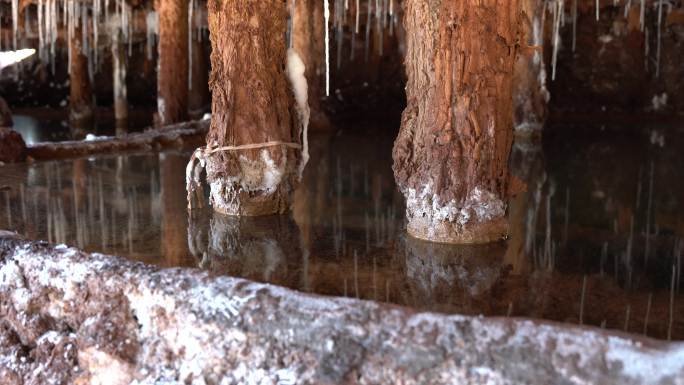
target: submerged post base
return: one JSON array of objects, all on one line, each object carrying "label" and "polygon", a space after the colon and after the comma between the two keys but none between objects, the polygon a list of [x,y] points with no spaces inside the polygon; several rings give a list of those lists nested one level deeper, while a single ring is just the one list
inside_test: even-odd
[{"label": "submerged post base", "polygon": [[210,200],[213,210],[221,214],[232,216],[259,216],[281,214],[289,212],[292,200],[292,189],[287,185],[280,185],[272,191],[266,190],[246,190],[237,185],[226,180],[215,180],[210,183]]},{"label": "submerged post base", "polygon": [[424,217],[414,217],[408,218],[407,229],[408,234],[416,238],[439,243],[462,244],[482,244],[500,241],[506,238],[508,234],[508,223],[505,217],[496,218],[485,222],[478,222],[462,224],[456,222],[444,221],[431,221]]},{"label": "submerged post base", "polygon": [[256,216],[280,214],[287,213],[290,209],[294,190],[297,183],[296,172],[296,159],[292,150],[282,146],[278,149],[261,149],[256,156],[251,158],[244,154],[237,154],[232,151],[219,152],[209,156],[206,160],[207,181],[210,187],[210,202],[213,210],[224,215],[237,216]]},{"label": "submerged post base", "polygon": [[456,244],[481,244],[499,241],[505,238],[508,233],[508,226],[506,214],[506,205],[501,197],[482,187],[474,187],[462,201],[446,200],[434,193],[433,183],[429,182],[419,189],[406,189],[404,193],[406,200],[407,231],[413,237],[434,242]]},{"label": "submerged post base", "polygon": [[514,131],[515,136],[519,138],[530,138],[541,137],[543,128],[543,122],[537,122],[531,121],[529,122],[524,122],[516,125]]}]

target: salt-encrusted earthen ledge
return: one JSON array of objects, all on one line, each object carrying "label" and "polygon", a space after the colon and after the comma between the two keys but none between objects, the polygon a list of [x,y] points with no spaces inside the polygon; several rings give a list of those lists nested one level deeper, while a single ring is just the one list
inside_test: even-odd
[{"label": "salt-encrusted earthen ledge", "polygon": [[0,233],[0,384],[11,384],[293,384],[684,384],[684,346],[600,330],[519,319],[452,316],[415,312],[408,309],[366,301],[321,297],[228,277],[213,277],[206,272],[184,269],[160,269],[110,256],[84,253],[76,249],[23,240],[8,233]]}]

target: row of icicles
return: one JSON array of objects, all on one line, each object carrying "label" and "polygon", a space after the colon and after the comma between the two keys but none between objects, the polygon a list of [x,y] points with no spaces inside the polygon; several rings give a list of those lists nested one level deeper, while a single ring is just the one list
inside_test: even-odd
[{"label": "row of icicles", "polygon": [[[558,51],[561,44],[560,39],[560,29],[565,26],[566,19],[565,10],[566,1],[571,1],[572,41],[572,52],[576,51],[577,33],[578,0],[544,0],[545,10],[542,15],[541,28],[543,32],[547,10],[553,17],[552,24],[553,29],[551,42],[552,46],[552,80],[555,80]],[[649,30],[645,22],[646,0],[611,0],[613,8],[623,6],[623,12],[624,18],[627,18],[632,7],[639,7],[639,25],[640,29],[645,35],[645,67],[648,71],[649,51],[650,51],[649,42]],[[653,5],[657,10],[656,42],[657,42],[655,61],[656,78],[660,75],[661,39],[663,15],[663,8],[666,7],[668,15],[672,10],[673,6],[671,0],[655,0]],[[601,0],[595,0],[595,15],[596,21],[600,21],[600,14]]]},{"label": "row of icicles", "polygon": [[[86,3],[75,0],[38,0],[35,11],[38,27],[39,57],[42,62],[49,63],[54,74],[55,66],[56,46],[59,23],[67,30],[68,53],[70,62],[72,40],[80,29],[82,51],[88,59],[88,71],[91,81],[100,66],[98,51],[100,28],[103,23],[109,34],[119,34],[128,46],[128,55],[132,55],[132,38],[135,31],[141,30],[136,22],[135,12],[145,12],[146,52],[151,60],[158,33],[158,17],[156,12],[144,10],[140,11],[135,10],[123,0],[96,0]],[[392,36],[398,20],[397,9],[399,0],[324,0],[325,38],[326,96],[330,94],[330,29],[335,32],[337,67],[341,69],[344,45],[344,26],[348,27],[351,32],[350,60],[354,61],[358,34],[364,33],[364,59],[369,60],[371,41],[371,29],[375,23],[377,40],[375,47],[379,55],[383,54],[383,36],[387,28]],[[576,50],[577,14],[578,0],[544,0],[540,30],[543,31],[547,12],[552,16],[552,80],[555,79],[561,29],[566,23],[565,1],[571,1],[572,51]],[[189,43],[194,39],[202,40],[206,29],[206,5],[194,0],[190,0],[188,6]],[[648,42],[649,29],[645,24],[646,0],[611,0],[614,6],[623,6],[625,18],[633,7],[639,7],[639,26],[646,36],[645,51],[647,69],[650,49]],[[671,0],[655,0],[654,5],[657,10],[655,69],[658,77],[660,70],[661,44],[663,9],[670,13],[673,7]],[[17,49],[19,33],[19,0],[11,0],[12,12],[12,49]],[[24,10],[24,32],[26,36],[36,35],[31,29],[29,7]],[[361,31],[361,15],[365,8],[365,30]],[[600,0],[596,0],[596,19],[599,20]],[[192,44],[188,45],[189,61],[192,66]],[[297,0],[291,0],[292,19]],[[187,81],[192,85],[192,70]],[[290,29],[290,47],[294,32]],[[111,11],[110,1],[114,3]],[[296,25],[291,21],[290,26]]]},{"label": "row of icicles", "polygon": [[[24,10],[24,37],[38,37],[38,54],[41,62],[48,64],[52,72],[55,73],[55,58],[57,54],[57,43],[60,25],[66,32],[67,53],[70,64],[74,37],[81,39],[81,53],[88,58],[88,74],[92,82],[95,73],[101,68],[99,36],[101,32],[114,36],[127,45],[128,56],[132,56],[134,32],[145,31],[146,39],[145,49],[148,59],[152,59],[155,45],[158,35],[158,14],[154,11],[133,9],[125,0],[96,0],[85,2],[74,0],[38,0],[35,8],[27,6]],[[200,7],[198,0],[190,0],[188,6],[189,44],[194,39],[200,41],[204,39],[206,28],[206,7]],[[16,50],[19,45],[19,0],[12,0],[12,40],[0,48]],[[145,12],[144,26],[139,26],[138,12]],[[37,20],[37,31],[32,29],[31,16]],[[192,60],[192,44],[189,45],[189,59]],[[190,85],[193,78],[188,78]]]},{"label": "row of icicles", "polygon": [[[389,28],[389,35],[393,37],[395,26],[399,21],[395,6],[395,0],[337,0],[333,0],[333,14],[332,28],[335,32],[337,67],[338,71],[342,65],[344,42],[344,27],[347,26],[351,32],[351,43],[349,61],[355,61],[357,37],[361,32],[361,11],[366,8],[366,15],[364,35],[364,61],[369,61],[371,41],[371,29],[375,23],[377,40],[375,47],[379,56],[383,56],[384,35]],[[325,84],[326,96],[330,96],[330,58],[331,0],[324,0],[325,41]],[[296,0],[291,0],[291,18],[293,21],[295,14]],[[295,23],[291,22],[289,45],[293,45],[293,30]]]},{"label": "row of icicles", "polygon": [[[85,2],[74,0],[37,0],[36,7],[24,8],[24,37],[34,37],[37,33],[39,58],[55,73],[55,60],[60,27],[65,29],[69,64],[71,63],[72,39],[80,32],[81,50],[88,60],[88,72],[91,82],[96,72],[101,68],[99,39],[101,31],[116,36],[128,46],[128,56],[132,55],[134,33],[144,30],[146,34],[146,52],[148,59],[152,60],[155,44],[158,38],[158,14],[154,11],[133,9],[125,0],[97,0]],[[367,62],[371,52],[371,32],[374,24],[378,41],[374,45],[379,55],[383,54],[383,35],[388,32],[391,37],[399,21],[397,14],[395,0],[324,0],[326,30],[325,28],[327,94],[329,94],[330,74],[330,30],[334,30],[337,47],[337,69],[342,67],[344,26],[350,27],[353,32],[351,43],[350,60],[354,61],[358,34],[364,33],[364,57]],[[189,38],[188,53],[190,67],[193,59],[193,39],[202,40],[206,34],[207,26],[206,4],[197,0],[188,0],[188,18]],[[19,43],[19,0],[12,0],[12,39],[1,48],[17,50]],[[365,30],[361,31],[361,13],[366,10]],[[141,18],[136,17],[138,12],[145,12],[144,26],[138,25]],[[32,30],[32,25],[30,21],[33,15],[37,21],[37,31]],[[297,0],[291,0],[292,20]],[[192,87],[192,71],[189,71],[188,84]],[[292,45],[292,30],[290,30],[290,45]],[[333,9],[331,22],[331,1]],[[291,19],[290,26],[294,25]]]}]

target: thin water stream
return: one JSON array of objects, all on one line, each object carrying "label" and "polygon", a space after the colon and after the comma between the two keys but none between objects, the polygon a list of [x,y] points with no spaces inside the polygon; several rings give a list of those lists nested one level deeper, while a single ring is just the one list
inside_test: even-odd
[{"label": "thin water stream", "polygon": [[404,235],[403,197],[395,188],[391,167],[392,133],[381,130],[345,130],[335,134],[312,137],[311,159],[290,216],[255,218],[230,218],[204,210],[187,214],[184,175],[188,153],[137,154],[0,167],[0,228],[15,230],[31,238],[77,246],[88,251],[113,254],[165,267],[183,266],[252,279],[319,294],[355,297],[398,304],[431,311],[493,316],[520,316],[605,327],[665,339],[684,339],[684,299],[680,290],[684,226],[683,203],[684,159],[675,129],[670,136],[643,128],[623,133],[577,127],[551,127],[543,145],[529,142],[517,142],[510,161],[513,173],[527,184],[527,190],[510,199],[511,236],[507,241],[485,246],[456,246],[426,243]]}]

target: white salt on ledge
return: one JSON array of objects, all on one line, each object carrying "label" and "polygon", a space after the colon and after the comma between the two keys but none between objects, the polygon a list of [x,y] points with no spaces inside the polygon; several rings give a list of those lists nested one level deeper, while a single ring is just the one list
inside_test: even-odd
[{"label": "white salt on ledge", "polygon": [[[77,349],[66,363],[78,368],[59,373],[70,381],[101,382],[106,380],[111,384],[195,383],[341,383],[353,376],[359,383],[504,384],[592,383],[601,384],[684,384],[684,344],[668,343],[599,329],[520,319],[449,316],[415,311],[368,301],[317,296],[229,277],[212,277],[207,273],[191,269],[160,269],[114,257],[33,243],[0,235],[0,298],[7,320],[27,343],[66,341],[40,349]],[[0,345],[0,362],[6,363],[4,373],[14,373],[21,378],[36,373],[48,374],[64,357],[51,361],[50,355],[38,355],[36,361],[22,360],[21,349],[14,349],[5,342]],[[72,329],[47,330],[34,320],[51,315],[58,325],[69,323]]]}]

